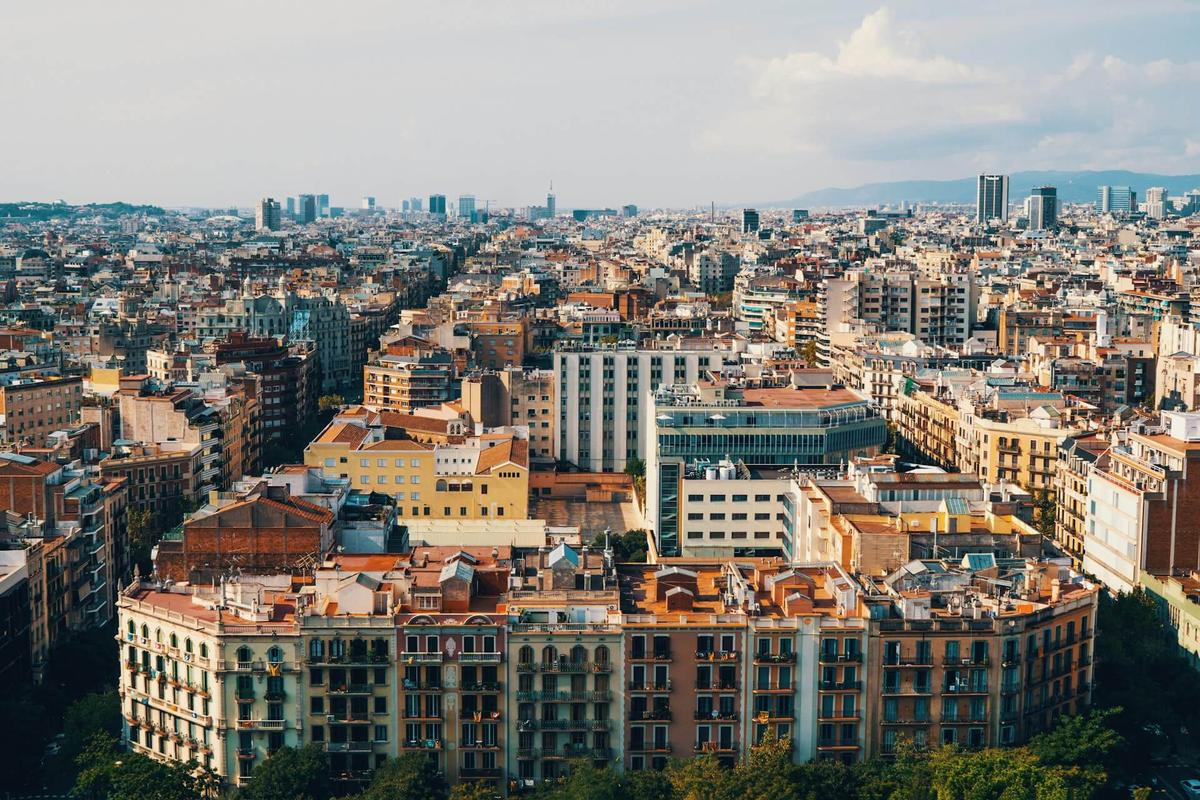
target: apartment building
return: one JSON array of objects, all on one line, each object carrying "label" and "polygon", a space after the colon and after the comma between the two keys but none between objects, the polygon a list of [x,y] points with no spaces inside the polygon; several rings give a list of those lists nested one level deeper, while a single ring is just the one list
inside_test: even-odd
[{"label": "apartment building", "polygon": [[873,590],[865,600],[871,608],[864,667],[876,679],[866,712],[872,753],[890,756],[903,736],[919,747],[953,745],[974,749],[1021,743],[1052,726],[1061,715],[1078,713],[1089,706],[1093,681],[1093,638],[1099,590],[1053,562],[1001,560],[990,554],[970,554],[958,562],[917,560],[883,578],[873,579]]},{"label": "apartment building", "polygon": [[55,431],[78,424],[82,405],[83,377],[76,376],[33,375],[21,372],[0,374],[0,437],[4,441],[40,447],[44,445],[47,436]]},{"label": "apartment building", "polygon": [[1143,571],[1139,577],[1140,585],[1157,604],[1162,621],[1175,636],[1180,655],[1195,669],[1200,669],[1200,577],[1194,570],[1186,575],[1155,575]]},{"label": "apartment building", "polygon": [[[833,384],[830,372],[815,370],[757,378],[728,380],[713,374],[698,382],[665,386],[653,394],[654,408],[641,419],[646,431],[647,520],[656,532],[658,551],[664,555],[688,555],[690,545],[705,548],[730,546],[785,552],[784,532],[766,520],[732,520],[730,529],[689,525],[689,519],[681,516],[681,491],[686,483],[723,459],[738,459],[751,468],[792,468],[818,472],[834,471],[854,457],[876,455],[886,439],[886,424],[860,394]],[[723,520],[724,511],[694,511],[685,513],[708,513],[707,522]],[[771,537],[758,537],[761,532],[771,532]],[[750,495],[731,487],[730,492]]]},{"label": "apartment building", "polygon": [[531,332],[528,322],[524,317],[518,319],[498,321],[472,321],[466,326],[470,336],[471,349],[474,365],[478,368],[490,370],[502,370],[512,367],[522,367],[531,337]]},{"label": "apartment building", "polygon": [[611,618],[621,599],[609,553],[583,548],[579,551],[563,543],[552,549],[544,547],[524,564],[529,575],[507,593],[509,638],[508,685],[517,691],[508,693],[508,712],[516,723],[507,756],[509,773],[520,786],[529,786],[567,774],[570,759],[583,758],[601,766],[619,760],[624,744],[621,677],[624,660],[622,630]]},{"label": "apartment building", "polygon": [[242,364],[261,379],[260,403],[264,435],[267,440],[277,439],[292,431],[302,429],[316,411],[320,385],[316,353],[299,348],[290,348],[283,337],[253,337],[241,330],[230,332],[228,339],[212,343],[211,348],[216,365]]},{"label": "apartment building", "polygon": [[204,449],[202,445],[183,442],[167,442],[161,445],[149,445],[117,440],[109,454],[98,462],[99,474],[108,479],[124,479],[128,487],[128,504],[130,508],[148,512],[152,515],[152,524],[159,524],[200,503],[206,496],[199,492],[199,473],[203,470],[201,459]]},{"label": "apartment building", "polygon": [[186,518],[180,525],[164,534],[156,549],[155,566],[160,575],[175,581],[212,580],[231,569],[259,572],[288,572],[304,563],[312,563],[332,547],[335,516],[332,510],[291,495],[289,485],[279,482],[259,481],[241,491],[210,493],[208,502]]},{"label": "apartment building", "polygon": [[593,472],[621,472],[630,458],[646,459],[648,443],[643,440],[642,426],[654,413],[652,394],[659,386],[696,382],[706,370],[719,370],[729,360],[737,358],[735,349],[721,349],[714,340],[687,340],[674,337],[664,341],[662,349],[641,349],[618,347],[580,347],[556,350],[553,357],[557,435],[553,457]]},{"label": "apartment building", "polygon": [[375,410],[389,410],[407,413],[419,408],[439,405],[452,399],[451,389],[455,368],[449,352],[439,351],[410,356],[385,354],[363,367],[363,404]]},{"label": "apartment building", "polygon": [[1059,446],[1055,492],[1055,542],[1071,557],[1073,569],[1082,569],[1087,529],[1088,489],[1089,475],[1094,468],[1103,468],[1107,461],[1107,452],[1112,444],[1102,437],[1093,434],[1069,437]]},{"label": "apartment building", "polygon": [[355,791],[383,761],[406,752],[423,752],[450,781],[480,781],[513,793],[565,774],[577,758],[624,770],[661,769],[671,758],[710,753],[731,766],[768,733],[793,743],[793,758],[855,761],[891,753],[902,731],[919,741],[981,746],[1022,743],[1061,714],[1085,706],[1090,698],[1092,629],[1097,590],[1057,563],[972,553],[959,560],[914,561],[861,585],[835,564],[786,565],[777,559],[674,559],[658,564],[613,566],[610,553],[558,543],[520,554],[505,546],[418,548],[405,555],[331,555],[303,578],[266,575],[198,584],[131,583],[120,595],[121,694],[129,746],[156,759],[205,763],[230,785],[244,784],[257,764],[281,746],[317,743],[329,753],[331,779],[338,791]]},{"label": "apartment building", "polygon": [[224,485],[223,459],[222,416],[219,410],[210,406],[190,389],[183,388],[162,392],[154,392],[144,389],[121,389],[115,394],[119,410],[120,438],[134,442],[168,443],[170,447],[188,445],[201,447],[199,468],[195,476],[199,484],[197,491],[201,495]]},{"label": "apartment building", "polygon": [[487,433],[450,444],[426,444],[406,438],[391,438],[399,435],[387,425],[387,415],[353,407],[338,416],[305,448],[304,463],[350,481],[352,487],[392,495],[401,517],[440,519],[471,519],[488,518],[525,519],[528,515],[529,479],[528,442],[509,433]]},{"label": "apartment building", "polygon": [[472,373],[461,380],[461,402],[473,420],[487,427],[527,426],[530,457],[532,461],[548,462],[553,460],[556,440],[556,413],[553,371],[512,368],[502,370]]},{"label": "apartment building", "polygon": [[1183,575],[1200,568],[1200,530],[1191,522],[1199,512],[1200,483],[1190,479],[1193,464],[1200,460],[1200,412],[1161,412],[1160,424],[1152,426],[1140,425],[1129,430],[1126,443],[1112,446],[1107,453],[1107,460],[1097,464],[1088,474],[1083,557],[1083,569],[1101,580],[1113,591],[1129,591],[1138,584],[1142,571],[1164,576]]}]

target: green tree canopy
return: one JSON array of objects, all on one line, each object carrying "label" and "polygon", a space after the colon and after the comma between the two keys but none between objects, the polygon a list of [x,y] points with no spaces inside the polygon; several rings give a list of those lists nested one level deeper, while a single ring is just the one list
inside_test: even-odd
[{"label": "green tree canopy", "polygon": [[239,800],[328,800],[331,794],[328,763],[324,750],[319,744],[309,744],[301,748],[282,747],[255,769],[249,783],[239,791]]},{"label": "green tree canopy", "polygon": [[359,800],[446,800],[448,789],[434,762],[422,753],[410,752],[391,760],[376,770],[370,786],[359,795]]}]

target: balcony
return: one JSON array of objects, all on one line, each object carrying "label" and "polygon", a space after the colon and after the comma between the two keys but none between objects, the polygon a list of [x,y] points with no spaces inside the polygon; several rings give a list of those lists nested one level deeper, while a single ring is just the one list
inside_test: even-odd
[{"label": "balcony", "polygon": [[695,654],[697,660],[714,662],[725,661],[738,661],[740,657],[739,651],[733,650],[697,650]]},{"label": "balcony", "polygon": [[564,720],[560,719],[546,720],[523,719],[518,721],[518,731],[525,731],[541,730],[546,731],[571,730],[607,730],[610,724],[608,720],[580,719],[576,720]]},{"label": "balcony", "polygon": [[373,686],[369,684],[341,684],[337,686],[328,688],[331,694],[368,695],[373,693]]},{"label": "balcony", "polygon": [[372,749],[372,743],[368,741],[349,741],[345,742],[327,742],[325,746],[326,752],[370,752]]},{"label": "balcony", "polygon": [[822,711],[818,711],[818,721],[823,722],[849,722],[861,719],[861,714],[857,712],[851,712],[847,713],[839,710],[833,710],[828,712]]},{"label": "balcony", "polygon": [[882,665],[886,668],[930,667],[933,663],[932,656],[904,655],[900,656],[886,656]]},{"label": "balcony", "polygon": [[420,664],[440,664],[443,660],[443,654],[440,652],[412,652],[406,651],[399,654],[399,661],[407,665]]},{"label": "balcony", "polygon": [[761,664],[772,664],[770,663],[788,664],[795,663],[796,659],[796,652],[774,654],[757,652],[754,656],[754,662]]},{"label": "balcony", "polygon": [[668,721],[672,719],[672,715],[669,709],[662,708],[660,709],[649,709],[638,712],[631,712],[630,716],[632,721]]},{"label": "balcony", "polygon": [[501,662],[502,658],[502,654],[498,652],[489,652],[475,653],[461,652],[459,655],[459,662],[465,664],[477,664],[481,663],[490,664],[497,664]]},{"label": "balcony", "polygon": [[238,702],[252,702],[256,696],[253,688],[240,688],[240,687],[235,690],[235,697]]},{"label": "balcony", "polygon": [[237,758],[240,760],[253,760],[255,757],[255,752],[253,748],[237,748]]},{"label": "balcony", "polygon": [[671,752],[671,744],[666,741],[659,741],[655,742],[632,742],[627,749],[629,752],[650,753],[667,753]]},{"label": "balcony", "polygon": [[[403,718],[410,720],[439,720],[443,717],[440,711],[422,710],[421,709],[411,710],[406,709],[403,714]],[[333,721],[341,722],[345,720],[330,720]],[[356,721],[367,721],[365,719]]]},{"label": "balcony", "polygon": [[641,692],[664,692],[672,690],[672,682],[669,678],[665,683],[641,682],[630,681],[628,687],[630,691]]},{"label": "balcony", "polygon": [[437,750],[439,751],[443,749],[443,742],[439,739],[409,739],[401,742],[401,749],[414,750]]},{"label": "balcony", "polygon": [[823,691],[862,691],[862,681],[821,681],[819,688]]},{"label": "balcony", "polygon": [[906,718],[902,717],[887,718],[883,719],[883,724],[894,725],[928,725],[931,721],[927,715],[926,717],[910,717]]},{"label": "balcony", "polygon": [[502,770],[498,767],[492,767],[488,768],[461,768],[459,771],[459,777],[465,779],[480,779],[499,778],[502,774]]},{"label": "balcony", "polygon": [[285,692],[281,690],[271,691],[273,690],[269,690],[264,693],[264,699],[269,702],[279,702],[284,700],[286,696]]},{"label": "balcony", "polygon": [[768,683],[764,684],[756,684],[753,689],[755,693],[790,693],[795,691],[795,685],[791,684]]},{"label": "balcony", "polygon": [[631,653],[628,660],[632,662],[655,661],[665,662],[672,660],[672,655],[670,650],[657,650],[653,652],[641,652]]},{"label": "balcony", "polygon": [[737,710],[726,710],[714,709],[704,710],[698,709],[694,711],[694,720],[701,721],[709,720],[728,721],[736,721],[739,717]]},{"label": "balcony", "polygon": [[985,656],[980,658],[968,657],[963,658],[959,657],[944,657],[942,660],[943,665],[950,667],[987,667],[991,660]]},{"label": "balcony", "polygon": [[285,720],[247,719],[239,719],[236,726],[240,729],[284,730],[286,724]]},{"label": "balcony", "polygon": [[607,702],[611,700],[611,692],[605,691],[580,691],[576,692],[568,691],[518,691],[517,696],[518,702]]},{"label": "balcony", "polygon": [[942,693],[949,694],[989,694],[989,688],[985,685],[955,684],[943,685]]},{"label": "balcony", "polygon": [[517,667],[517,672],[540,672],[554,674],[558,673],[567,674],[574,674],[595,672],[600,673],[609,673],[612,668],[610,663],[606,662],[518,662]]},{"label": "balcony", "polygon": [[498,692],[502,691],[503,684],[498,681],[494,682],[486,682],[464,683],[461,688],[463,692]]},{"label": "balcony", "polygon": [[697,683],[696,690],[709,691],[737,691],[739,687],[738,681],[732,681],[717,682],[701,683]]}]

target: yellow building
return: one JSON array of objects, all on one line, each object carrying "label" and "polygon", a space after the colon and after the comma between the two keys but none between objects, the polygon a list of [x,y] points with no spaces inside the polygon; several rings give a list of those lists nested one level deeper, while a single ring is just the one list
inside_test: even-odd
[{"label": "yellow building", "polygon": [[485,434],[448,444],[426,444],[397,436],[397,430],[386,426],[383,415],[359,407],[339,415],[305,448],[305,464],[349,480],[354,488],[388,494],[395,498],[401,516],[436,519],[527,518],[529,488],[528,443],[510,434]]},{"label": "yellow building", "polygon": [[896,400],[896,436],[899,449],[907,457],[931,462],[939,466],[950,469],[957,468],[958,462],[957,446],[959,415],[957,407],[951,402],[938,398],[934,387],[922,388],[909,380],[904,391],[898,394]]},{"label": "yellow building", "polygon": [[1056,490],[1056,473],[1059,446],[1070,436],[1078,435],[1081,431],[1062,425],[1057,416],[1045,408],[1035,410],[1030,416],[1003,421],[968,413],[960,416],[960,469],[976,473],[983,480],[995,483],[1002,481],[1018,485],[1036,496],[1044,492],[1053,497]]}]

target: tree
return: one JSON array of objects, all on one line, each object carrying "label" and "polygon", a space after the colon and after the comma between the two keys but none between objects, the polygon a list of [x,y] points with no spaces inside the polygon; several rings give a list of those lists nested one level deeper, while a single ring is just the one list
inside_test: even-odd
[{"label": "tree", "polygon": [[699,757],[671,762],[665,771],[668,780],[673,788],[674,796],[678,800],[716,800],[722,796],[721,791],[728,778],[728,772],[713,755],[704,755]]},{"label": "tree", "polygon": [[334,412],[338,411],[345,401],[342,395],[338,394],[322,395],[318,401],[318,411],[322,413]]},{"label": "tree", "polygon": [[371,784],[358,796],[360,800],[445,800],[448,795],[446,784],[438,772],[436,764],[423,753],[410,752],[389,761],[375,771]]},{"label": "tree", "polygon": [[800,351],[801,356],[808,367],[818,367],[819,359],[817,344],[815,340],[810,339],[803,344]]},{"label": "tree", "polygon": [[178,764],[157,761],[140,754],[121,751],[115,738],[103,733],[96,733],[76,760],[80,770],[73,793],[76,797],[86,797],[95,800],[197,800],[210,794],[214,786],[214,775],[194,763]]},{"label": "tree", "polygon": [[1028,748],[1043,764],[1056,766],[1103,767],[1111,762],[1111,755],[1124,745],[1122,736],[1109,726],[1109,720],[1121,711],[1118,707],[1101,710],[1094,710],[1086,714],[1063,717],[1053,729],[1038,735],[1030,741]]},{"label": "tree", "polygon": [[1043,536],[1053,539],[1055,532],[1056,503],[1047,490],[1043,490],[1039,495],[1035,507],[1035,520],[1036,526]]},{"label": "tree", "polygon": [[72,761],[81,753],[95,734],[105,733],[113,737],[119,736],[121,731],[121,720],[120,701],[116,691],[101,692],[87,695],[73,703],[66,711],[63,729],[64,737],[61,754],[64,759]]},{"label": "tree", "polygon": [[299,749],[288,747],[281,748],[255,769],[249,783],[239,791],[239,800],[328,800],[331,794],[328,762],[323,748],[316,744],[309,744]]},{"label": "tree", "polygon": [[456,784],[449,795],[449,800],[494,800],[499,794],[498,790],[484,782],[478,781],[469,781]]},{"label": "tree", "polygon": [[131,506],[127,513],[127,527],[132,558],[144,575],[152,571],[151,556],[151,550],[157,540],[157,534],[153,525],[153,516],[148,509]]},{"label": "tree", "polygon": [[674,794],[672,783],[664,771],[654,770],[642,770],[625,774],[624,785],[625,797],[629,800],[671,800]]},{"label": "tree", "polygon": [[640,503],[644,503],[644,499],[646,495],[646,465],[644,460],[635,456],[627,460],[625,471],[627,475],[631,476],[635,493]]},{"label": "tree", "polygon": [[645,563],[647,558],[649,532],[644,529],[633,529],[621,534],[600,534],[592,542],[593,546],[603,548],[607,545],[612,548],[615,561],[630,563]]}]

